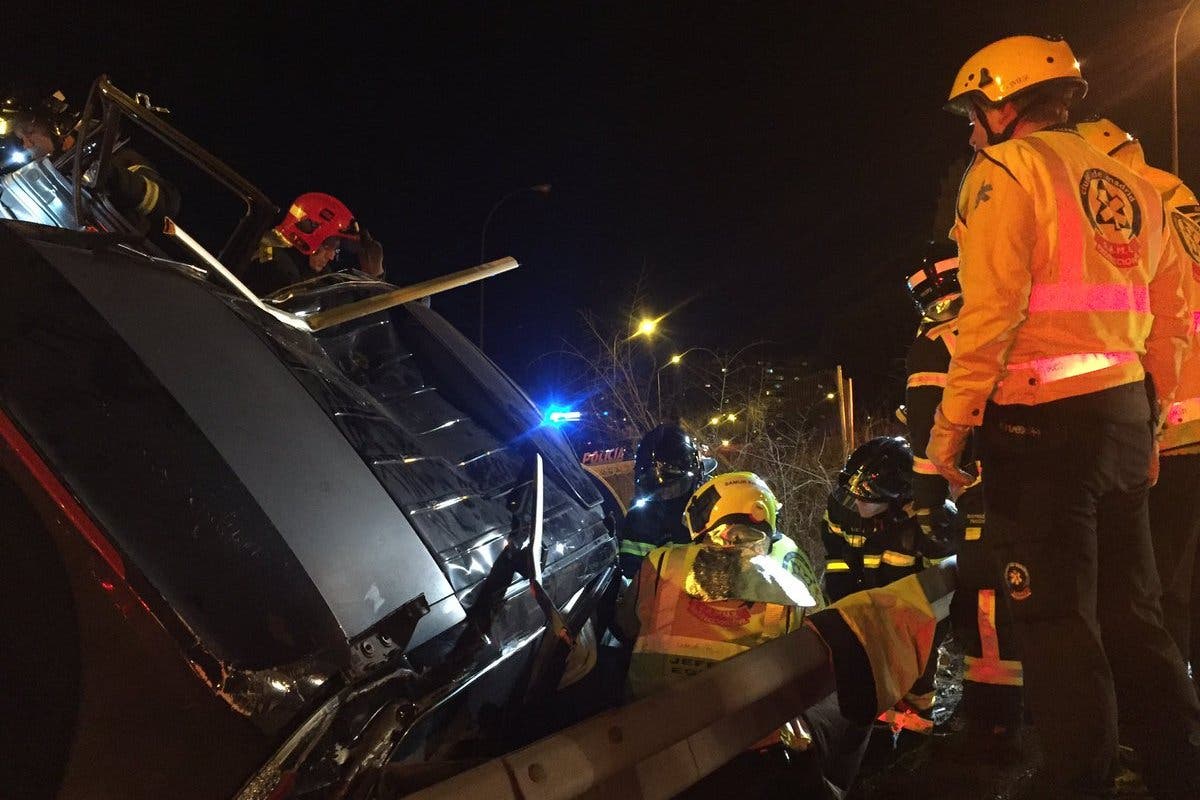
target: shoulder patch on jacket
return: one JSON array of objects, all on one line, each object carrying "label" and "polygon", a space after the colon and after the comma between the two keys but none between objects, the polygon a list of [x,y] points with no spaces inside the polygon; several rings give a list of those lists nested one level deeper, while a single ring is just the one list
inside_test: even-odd
[{"label": "shoulder patch on jacket", "polygon": [[1019,184],[1015,176],[1007,166],[984,150],[979,150],[971,166],[964,175],[960,188],[957,206],[957,214],[960,224],[966,225],[969,214],[991,199],[996,188],[996,177],[995,168],[997,168],[1015,183]]},{"label": "shoulder patch on jacket", "polygon": [[1175,233],[1183,249],[1193,263],[1192,268],[1193,276],[1197,278],[1197,265],[1200,261],[1200,206],[1196,205],[1182,206],[1172,210],[1169,215]]}]

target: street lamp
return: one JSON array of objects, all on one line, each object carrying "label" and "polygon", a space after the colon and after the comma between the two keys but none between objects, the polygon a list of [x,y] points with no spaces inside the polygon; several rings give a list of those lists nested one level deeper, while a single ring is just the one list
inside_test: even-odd
[{"label": "street lamp", "polygon": [[640,335],[648,338],[653,336],[657,331],[659,320],[662,318],[656,318],[642,317],[635,329],[634,334],[636,336]]},{"label": "street lamp", "polygon": [[[669,366],[677,366],[681,364],[684,355],[690,351],[686,351],[681,354],[673,354],[667,362],[657,368],[654,373],[656,392],[658,417],[661,422],[662,416],[661,389],[661,372]],[[652,323],[652,328],[657,326],[657,320],[643,320],[643,324],[648,321]]]},{"label": "street lamp", "polygon": [[[491,208],[484,221],[481,233],[480,260],[481,264],[486,262],[486,235],[493,216],[500,207],[508,200],[514,196],[526,192],[533,192],[546,196],[550,193],[552,187],[548,182],[527,187],[518,188],[501,197]],[[484,337],[484,297],[485,281],[479,281],[479,318],[478,345],[482,350]]]},{"label": "street lamp", "polygon": [[1172,171],[1177,177],[1180,171],[1179,156],[1178,80],[1178,41],[1183,21],[1195,0],[1189,0],[1182,9],[1176,22],[1172,42],[1172,145]]}]

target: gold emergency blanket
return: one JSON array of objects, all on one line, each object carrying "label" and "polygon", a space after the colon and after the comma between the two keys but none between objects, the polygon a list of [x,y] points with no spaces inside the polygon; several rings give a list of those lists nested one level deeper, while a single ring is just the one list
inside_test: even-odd
[{"label": "gold emergency blanket", "polygon": [[731,600],[768,603],[810,609],[818,605],[807,586],[788,568],[787,559],[796,555],[794,550],[777,546],[770,549],[770,540],[766,534],[747,526],[732,526],[723,535],[724,543],[699,545],[683,585],[685,593],[692,597],[708,602]]}]

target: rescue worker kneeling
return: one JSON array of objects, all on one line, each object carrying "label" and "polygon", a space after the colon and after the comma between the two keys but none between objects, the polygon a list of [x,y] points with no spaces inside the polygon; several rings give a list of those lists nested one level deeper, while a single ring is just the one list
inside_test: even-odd
[{"label": "rescue worker kneeling", "polygon": [[[837,487],[831,495],[830,505],[842,508],[842,515],[826,514],[822,536],[826,552],[825,587],[831,600],[836,601],[860,590],[881,587],[940,563],[953,554],[953,545],[927,533],[913,515],[912,471],[913,457],[909,443],[902,437],[879,437],[864,444],[850,456],[844,472],[852,472],[844,487]],[[932,732],[931,714],[935,702],[934,679],[937,660],[930,658],[925,673],[910,689],[895,709],[884,712],[879,719],[896,729],[905,728],[922,733]],[[939,627],[934,643],[934,653],[949,626],[945,624]],[[855,517],[855,525],[840,520],[844,516]]]},{"label": "rescue worker kneeling", "polygon": [[[618,606],[617,627],[624,640],[634,642],[628,680],[630,694],[636,699],[663,689],[670,683],[695,675],[716,663],[799,628],[807,610],[822,607],[817,580],[807,557],[791,539],[777,532],[778,501],[765,483],[755,474],[743,472],[720,475],[700,487],[687,504],[683,518],[693,538],[692,544],[669,544],[651,551]],[[852,783],[866,746],[869,726],[848,722],[839,712],[837,695],[832,695],[765,740],[744,757],[754,761],[717,772],[705,785],[707,791],[725,780],[735,782],[746,796],[767,796],[776,791],[804,797],[836,797]],[[787,783],[771,780],[772,769],[788,769]],[[747,779],[762,783],[747,790]]]}]

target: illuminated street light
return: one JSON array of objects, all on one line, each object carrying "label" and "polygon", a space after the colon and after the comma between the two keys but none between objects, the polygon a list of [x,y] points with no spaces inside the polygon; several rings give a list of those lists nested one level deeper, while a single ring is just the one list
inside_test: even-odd
[{"label": "illuminated street light", "polygon": [[681,363],[683,356],[680,354],[673,354],[670,359],[670,364],[677,365]]},{"label": "illuminated street light", "polygon": [[646,317],[641,319],[635,331],[635,335],[642,335],[648,337],[652,336],[657,330],[659,319]]},{"label": "illuminated street light", "polygon": [[727,420],[731,422],[735,422],[737,418],[735,413],[729,413],[727,416]]},{"label": "illuminated street light", "polygon": [[729,447],[731,444],[731,440],[727,439],[723,439],[722,438],[721,443],[723,447]]},{"label": "illuminated street light", "polygon": [[709,425],[718,425],[721,420],[719,416],[715,416],[710,419]]},{"label": "illuminated street light", "polygon": [[828,400],[832,400],[836,397],[835,393],[831,392],[826,394],[826,399]]}]

